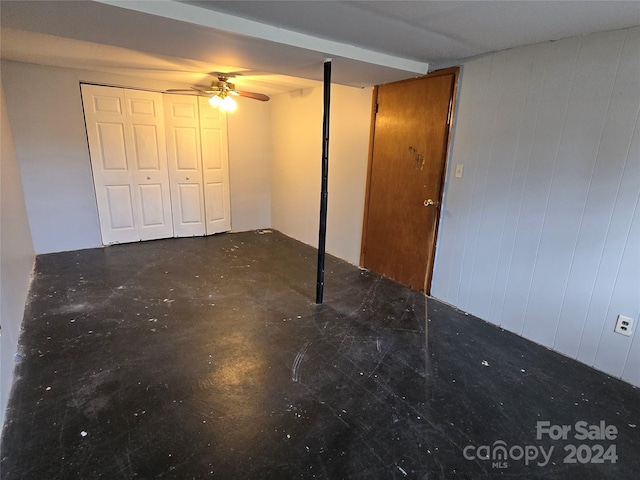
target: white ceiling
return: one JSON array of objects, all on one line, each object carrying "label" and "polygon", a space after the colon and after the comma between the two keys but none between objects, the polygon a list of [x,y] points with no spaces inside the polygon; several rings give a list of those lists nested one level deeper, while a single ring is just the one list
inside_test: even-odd
[{"label": "white ceiling", "polygon": [[333,80],[337,83],[360,86],[379,84],[427,73],[430,65],[447,64],[489,52],[577,35],[640,25],[640,1],[594,1],[186,1],[58,1],[36,2],[3,0],[0,4],[2,58],[31,63],[79,68],[153,78],[167,82],[167,86],[206,84],[212,71],[245,72],[236,82],[240,87],[271,94],[314,85],[323,78],[322,62],[327,58],[332,58]]}]

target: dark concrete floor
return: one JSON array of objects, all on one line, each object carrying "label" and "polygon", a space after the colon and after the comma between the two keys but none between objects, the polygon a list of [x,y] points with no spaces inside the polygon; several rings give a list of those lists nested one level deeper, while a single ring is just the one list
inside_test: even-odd
[{"label": "dark concrete floor", "polygon": [[[250,232],[202,238],[174,239],[40,256],[28,304],[14,386],[3,433],[1,479],[309,479],[455,479],[459,478],[636,479],[640,470],[640,390],[380,277],[329,257],[324,306],[315,306],[315,250],[279,234]],[[565,439],[552,440],[546,432],[537,436],[538,421],[570,428]],[[594,436],[601,436],[601,420],[608,438],[580,439],[584,424]]]}]

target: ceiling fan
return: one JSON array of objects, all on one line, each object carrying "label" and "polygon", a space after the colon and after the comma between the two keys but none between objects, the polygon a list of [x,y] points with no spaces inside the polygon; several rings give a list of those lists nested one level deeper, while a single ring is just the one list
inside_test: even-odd
[{"label": "ceiling fan", "polygon": [[215,72],[211,74],[216,76],[218,80],[213,80],[210,87],[193,87],[190,89],[170,89],[166,91],[169,93],[196,94],[194,95],[209,97],[209,102],[212,106],[228,111],[233,111],[237,108],[237,104],[232,97],[239,96],[261,101],[267,101],[271,98],[264,94],[237,90],[234,84],[228,80],[236,75]]}]

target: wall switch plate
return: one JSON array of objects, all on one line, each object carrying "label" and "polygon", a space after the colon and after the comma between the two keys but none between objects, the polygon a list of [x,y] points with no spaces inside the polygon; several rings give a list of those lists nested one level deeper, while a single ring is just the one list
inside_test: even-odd
[{"label": "wall switch plate", "polygon": [[627,336],[631,336],[633,329],[633,325],[634,321],[632,318],[621,315],[618,315],[616,325],[614,331],[617,333]]},{"label": "wall switch plate", "polygon": [[457,164],[455,168],[455,178],[462,178],[463,176],[463,164]]}]

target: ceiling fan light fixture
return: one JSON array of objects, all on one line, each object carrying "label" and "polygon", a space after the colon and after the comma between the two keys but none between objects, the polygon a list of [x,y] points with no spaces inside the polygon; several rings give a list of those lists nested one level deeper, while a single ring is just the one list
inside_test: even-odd
[{"label": "ceiling fan light fixture", "polygon": [[223,100],[218,94],[216,94],[211,97],[208,100],[211,106],[215,108],[219,108]]},{"label": "ceiling fan light fixture", "polygon": [[215,93],[208,101],[213,108],[218,108],[223,111],[232,112],[237,109],[237,102],[229,95],[224,91]]},{"label": "ceiling fan light fixture", "polygon": [[226,96],[221,102],[219,108],[224,111],[232,112],[236,110],[237,108],[237,102],[230,96]]}]

